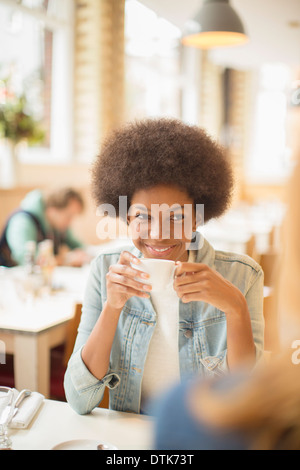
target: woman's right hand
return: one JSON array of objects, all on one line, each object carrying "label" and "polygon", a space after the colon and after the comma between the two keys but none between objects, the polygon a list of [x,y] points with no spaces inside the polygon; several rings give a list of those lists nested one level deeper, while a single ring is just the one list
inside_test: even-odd
[{"label": "woman's right hand", "polygon": [[[149,298],[149,294],[147,292],[151,291],[151,286],[143,283],[149,279],[149,274],[133,268],[130,263],[139,264],[140,260],[129,252],[123,251],[120,256],[118,263],[109,267],[109,271],[106,275],[107,291],[107,304],[113,308],[122,309],[129,298],[135,296],[143,298]],[[138,277],[140,281],[137,280]]]}]

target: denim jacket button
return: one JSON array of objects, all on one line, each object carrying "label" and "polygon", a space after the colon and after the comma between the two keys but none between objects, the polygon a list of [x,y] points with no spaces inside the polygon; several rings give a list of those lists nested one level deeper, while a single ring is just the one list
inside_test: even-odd
[{"label": "denim jacket button", "polygon": [[184,336],[187,338],[192,338],[193,334],[192,330],[189,329],[185,331]]}]

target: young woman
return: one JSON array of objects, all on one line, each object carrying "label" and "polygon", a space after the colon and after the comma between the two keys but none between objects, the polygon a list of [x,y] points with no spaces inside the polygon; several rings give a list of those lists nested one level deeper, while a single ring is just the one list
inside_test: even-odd
[{"label": "young woman", "polygon": [[276,291],[276,312],[278,316],[281,342],[281,351],[268,363],[254,371],[250,376],[241,371],[225,378],[204,381],[197,379],[179,385],[171,389],[160,402],[156,410],[157,416],[154,447],[158,449],[221,450],[300,450],[300,294],[299,287],[300,265],[299,239],[300,231],[300,164],[298,163],[292,178],[289,190],[289,204],[287,216],[283,226],[284,232],[283,244]]},{"label": "young woman", "polygon": [[[112,133],[104,144],[93,169],[93,192],[97,204],[111,204],[119,216],[119,196],[127,196],[127,217],[133,244],[124,250],[114,250],[101,255],[93,262],[84,300],[77,340],[65,376],[65,392],[70,405],[80,413],[88,413],[101,402],[105,386],[110,389],[110,408],[125,411],[148,413],[147,404],[168,385],[193,373],[208,375],[223,374],[246,362],[253,365],[263,352],[263,274],[261,269],[249,256],[215,251],[211,245],[201,237],[194,241],[198,222],[197,205],[204,205],[204,222],[221,215],[229,205],[233,186],[231,167],[223,151],[203,130],[172,119],[157,119],[131,124]],[[147,275],[134,268],[141,257],[174,260],[177,264],[173,288],[155,299],[146,283]],[[188,229],[180,231],[186,218]],[[168,231],[163,229],[166,218],[169,223]],[[157,212],[157,206],[163,204],[163,211]]]}]

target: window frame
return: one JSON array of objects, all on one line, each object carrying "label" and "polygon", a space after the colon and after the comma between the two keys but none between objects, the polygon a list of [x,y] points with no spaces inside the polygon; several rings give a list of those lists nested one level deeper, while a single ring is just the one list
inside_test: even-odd
[{"label": "window frame", "polygon": [[40,9],[29,7],[21,4],[16,0],[0,0],[0,3],[8,6],[43,23],[45,28],[53,33],[52,58],[51,115],[50,119],[51,125],[50,143],[49,147],[37,146],[38,147],[21,146],[18,154],[20,163],[27,165],[64,165],[74,160],[73,135],[73,107],[74,73],[74,28],[75,4],[73,0],[64,0],[60,8],[60,13],[62,8],[64,17],[70,20],[64,21],[58,18],[51,17],[45,12]]},{"label": "window frame", "polygon": [[[254,85],[253,92],[256,97],[253,103],[252,120],[250,135],[250,141],[245,161],[245,176],[247,184],[270,186],[280,186],[285,184],[290,175],[292,170],[291,151],[288,141],[287,134],[287,124],[289,108],[288,103],[288,87],[291,78],[287,75],[286,87],[279,87],[272,89],[264,85],[263,70],[264,67],[274,67],[274,71],[277,66],[284,66],[288,72],[288,66],[284,64],[272,63],[265,63],[257,70],[256,79]],[[258,166],[259,158],[254,158],[256,151],[263,146],[263,142],[258,137],[258,130],[259,116],[258,112],[260,103],[270,97],[275,97],[279,96],[276,101],[279,107],[279,98],[286,101],[284,113],[277,120],[277,126],[281,118],[284,122],[284,142],[283,147],[279,153],[274,157],[277,158],[276,171],[274,172],[266,170],[266,165],[261,173]],[[272,129],[276,132],[276,126]]]}]

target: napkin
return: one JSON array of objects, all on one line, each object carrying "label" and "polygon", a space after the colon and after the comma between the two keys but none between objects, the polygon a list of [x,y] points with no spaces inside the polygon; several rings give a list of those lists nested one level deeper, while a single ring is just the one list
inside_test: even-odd
[{"label": "napkin", "polygon": [[[14,416],[9,426],[11,428],[23,428],[23,429],[27,428],[39,409],[45,397],[41,394],[37,392],[31,392],[31,395],[25,398],[20,404],[15,415]],[[18,391],[15,391],[15,398],[18,394]]]}]

